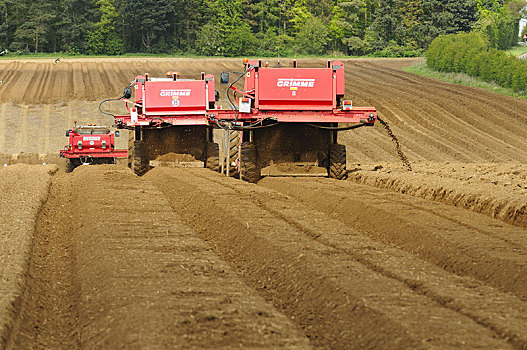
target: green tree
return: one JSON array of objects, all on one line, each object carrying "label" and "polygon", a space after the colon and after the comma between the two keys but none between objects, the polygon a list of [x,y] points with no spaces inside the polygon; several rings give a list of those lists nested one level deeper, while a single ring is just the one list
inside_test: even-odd
[{"label": "green tree", "polygon": [[180,9],[178,0],[166,0],[162,1],[152,0],[144,0],[140,1],[134,0],[124,0],[122,7],[122,14],[125,25],[123,27],[128,50],[139,52],[159,52],[167,49],[166,43],[173,40],[172,34],[175,26],[174,20],[178,18],[176,9]]},{"label": "green tree", "polygon": [[123,43],[121,38],[115,30],[115,23],[119,17],[119,15],[115,8],[113,0],[96,0],[96,4],[99,8],[100,16],[100,20],[94,24],[94,29],[88,32],[88,52],[91,54],[105,54],[114,55],[123,53]]},{"label": "green tree", "polygon": [[61,39],[60,45],[62,50],[72,53],[88,53],[87,34],[94,29],[94,24],[97,20],[97,9],[93,0],[61,0],[60,20],[57,23],[58,30],[57,31]]},{"label": "green tree", "polygon": [[364,0],[359,0],[345,1],[339,0],[333,8],[333,15],[329,23],[333,48],[336,51],[343,51],[349,54],[362,54],[367,52],[368,48],[364,40],[367,29],[371,24],[373,19],[373,14],[377,5],[376,1]]},{"label": "green tree", "polygon": [[255,45],[255,38],[249,25],[243,22],[244,4],[242,0],[212,0],[208,9],[209,22],[203,26],[196,42],[196,50],[200,53],[205,54],[234,56],[247,54],[252,51]]},{"label": "green tree", "polygon": [[322,54],[324,51],[329,41],[329,37],[330,33],[328,28],[321,20],[316,17],[311,17],[305,21],[305,23],[300,26],[296,36],[295,45],[297,52],[311,54]]},{"label": "green tree", "polygon": [[55,7],[53,1],[37,0],[35,1],[26,1],[22,4],[26,14],[25,20],[17,27],[14,35],[15,39],[24,45],[28,50],[32,48],[34,52],[40,52],[49,43],[52,36],[52,24],[56,17]]}]

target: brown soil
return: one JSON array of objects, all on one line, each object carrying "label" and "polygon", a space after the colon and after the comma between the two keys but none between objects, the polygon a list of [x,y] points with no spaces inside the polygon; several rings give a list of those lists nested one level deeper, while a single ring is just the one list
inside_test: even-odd
[{"label": "brown soil", "polygon": [[182,222],[159,191],[133,174],[130,170],[112,166],[82,166],[73,172],[55,177],[50,197],[40,216],[28,283],[28,292],[19,314],[19,325],[12,334],[8,349],[44,348],[63,349],[167,348],[174,349],[280,348],[293,349],[310,349],[309,342],[284,315],[268,304],[253,290],[247,287],[228,265],[211,252],[210,247]]},{"label": "brown soil", "polygon": [[[57,65],[45,60],[0,62],[0,133],[1,239],[11,239],[0,244],[0,337],[8,349],[221,348],[419,349],[506,348],[527,349],[527,240],[526,236],[527,152],[527,101],[414,76],[400,71],[416,59],[389,60],[385,59],[345,60],[347,95],[356,105],[374,105],[396,134],[415,171],[404,170],[391,139],[380,125],[339,133],[339,142],[346,145],[351,182],[316,178],[266,178],[255,186],[201,169],[156,168],[141,179],[122,166],[82,166],[70,174],[55,174],[48,201],[36,215],[48,193],[51,167],[15,165],[3,167],[11,163],[61,163],[56,154],[67,142],[65,132],[74,122],[112,125],[113,118],[98,114],[98,100],[118,96],[135,75],[146,73],[159,77],[169,70],[183,72],[183,78],[197,78],[202,70],[212,74],[240,69],[240,59],[79,59],[63,60]],[[317,175],[320,168],[274,165],[276,171]],[[300,59],[299,66],[322,66],[326,60]],[[284,160],[311,162],[319,155],[307,154]],[[113,113],[126,113],[120,102],[103,107]],[[128,148],[126,130],[117,141],[117,148]],[[215,141],[221,143],[222,132],[215,132]]]},{"label": "brown soil", "polygon": [[34,228],[38,213],[47,196],[49,187],[51,183],[51,174],[56,171],[56,167],[52,166],[42,167],[19,164],[4,168],[0,166],[0,212],[2,216],[0,223],[0,348],[4,348],[14,326],[25,289],[30,256],[33,245]]},{"label": "brown soil", "polygon": [[156,158],[156,161],[163,162],[193,162],[197,160],[192,155],[186,154],[181,154],[173,153],[171,152],[160,156]]},{"label": "brown soil", "polygon": [[336,218],[373,239],[386,244],[394,245],[423,259],[439,266],[450,272],[478,279],[505,292],[510,292],[527,301],[527,261],[526,257],[527,237],[524,230],[499,222],[490,218],[437,203],[419,199],[348,182],[341,182],[324,179],[306,179],[302,181],[294,179],[276,179],[266,178],[260,184],[292,196],[309,206]]},{"label": "brown soil", "polygon": [[39,154],[34,152],[21,152],[14,158],[13,163],[33,164],[34,165],[43,163],[39,156]]},{"label": "brown soil", "polygon": [[[365,207],[360,211],[334,194],[330,188],[334,181],[266,179],[261,183],[295,194],[310,196],[304,203],[263,187],[244,183],[200,169],[193,170],[157,168],[145,176],[169,197],[173,207],[203,239],[211,243],[218,254],[228,261],[256,288],[299,325],[313,342],[321,348],[343,349],[356,348],[476,348],[480,346],[490,348],[526,347],[527,343],[523,330],[527,323],[524,312],[527,287],[521,280],[525,267],[525,237],[518,232],[507,242],[489,236],[483,223],[466,233],[475,235],[473,244],[464,247],[468,259],[491,259],[489,264],[466,266],[461,256],[452,255],[450,249],[458,246],[464,237],[451,237],[452,233],[475,223],[451,221],[421,210],[431,217],[410,230],[406,221],[416,215],[408,210],[398,214],[402,218],[397,220],[383,213],[373,214],[370,221],[360,213],[374,212]],[[444,250],[436,251],[437,243],[424,231],[425,224],[443,225],[449,234],[437,238],[443,241]],[[370,196],[370,203],[381,203],[382,191],[363,187],[359,195]],[[397,249],[392,246],[395,239],[410,246],[417,240],[422,250]],[[490,242],[500,249],[500,253],[487,253]],[[351,219],[341,218],[335,206],[343,209]],[[326,213],[325,203],[331,205],[336,218]],[[422,260],[426,250],[434,253],[427,263]],[[519,282],[509,285],[502,278],[506,275]],[[491,264],[499,264],[503,270],[492,269]],[[499,320],[493,318],[496,313],[506,316]],[[402,202],[419,200],[402,198]],[[444,208],[458,214],[457,209]],[[390,225],[388,230],[381,225]],[[216,214],[200,215],[204,212]]]},{"label": "brown soil", "polygon": [[404,171],[399,164],[383,163],[384,165],[369,165],[363,164],[354,167],[349,179],[359,183],[395,191],[464,208],[493,217],[516,226],[527,228],[527,166],[522,164],[463,164],[441,163],[418,163],[413,172]]},{"label": "brown soil", "polygon": [[9,165],[13,162],[13,158],[12,154],[8,153],[0,153],[0,166]]}]

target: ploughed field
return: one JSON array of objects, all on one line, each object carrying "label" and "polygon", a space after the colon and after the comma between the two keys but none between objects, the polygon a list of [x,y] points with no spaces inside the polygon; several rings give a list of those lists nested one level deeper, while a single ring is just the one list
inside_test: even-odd
[{"label": "ploughed field", "polygon": [[[203,169],[156,168],[140,178],[121,165],[83,166],[66,175],[53,155],[67,143],[64,134],[76,118],[82,123],[113,123],[97,111],[98,100],[118,96],[134,76],[147,72],[156,77],[168,71],[180,71],[183,77],[198,77],[201,71],[217,75],[224,70],[239,70],[239,59],[95,59],[51,61],[0,61],[0,162],[10,166],[0,166],[0,349],[168,349],[277,349],[527,349],[527,101],[499,96],[482,90],[460,87],[404,73],[400,68],[414,60],[345,60],[347,94],[355,105],[373,105],[390,125],[412,165],[412,173],[402,166],[392,141],[381,126],[341,132],[338,140],[347,146],[349,181],[314,178],[268,177],[253,185]],[[299,66],[324,66],[324,60],[299,60]],[[127,136],[122,135],[119,147],[126,148]]]}]

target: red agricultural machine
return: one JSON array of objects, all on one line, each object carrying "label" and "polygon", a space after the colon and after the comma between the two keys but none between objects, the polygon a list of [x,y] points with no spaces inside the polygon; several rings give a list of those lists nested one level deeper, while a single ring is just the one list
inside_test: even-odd
[{"label": "red agricultural machine", "polygon": [[[261,169],[274,163],[301,163],[326,168],[330,178],[342,179],[346,177],[346,146],[337,143],[337,131],[348,130],[364,126],[372,126],[377,118],[376,110],[372,107],[352,107],[352,100],[344,100],[345,88],[344,66],[341,61],[327,62],[326,68],[298,68],[295,59],[291,68],[272,68],[258,60],[244,60],[244,71],[229,87],[226,93],[232,92],[234,99],[231,110],[219,110],[209,111],[208,117],[211,122],[223,128],[239,130],[239,144],[237,158],[229,160],[243,180],[255,183],[261,176]],[[241,91],[234,84],[244,77],[244,87]],[[223,73],[222,82],[227,82],[228,76]],[[340,123],[354,125],[339,127]]]},{"label": "red agricultural machine", "polygon": [[92,124],[84,126],[77,126],[75,121],[75,127],[66,132],[66,137],[69,137],[69,144],[62,150],[60,150],[60,157],[67,158],[67,172],[71,172],[76,167],[82,164],[114,164],[117,158],[127,158],[127,150],[115,150],[115,137],[119,135],[119,131],[113,132],[107,127],[103,126],[99,126]]},{"label": "red agricultural machine", "polygon": [[[345,88],[344,66],[341,61],[328,62],[325,68],[298,68],[295,59],[291,68],[272,68],[258,60],[244,59],[244,69],[226,90],[231,109],[217,109],[214,104],[220,99],[215,87],[214,76],[201,73],[201,80],[180,79],[179,73],[167,73],[167,78],[153,78],[148,75],[136,77],[120,99],[126,102],[129,114],[114,116],[117,127],[131,130],[128,157],[129,165],[137,174],[142,175],[151,168],[150,161],[161,155],[171,152],[189,154],[202,161],[205,167],[239,177],[250,182],[256,182],[261,176],[261,170],[269,165],[283,163],[301,163],[326,168],[329,177],[339,179],[346,178],[346,146],[337,143],[337,132],[365,126],[372,126],[378,117],[374,107],[353,107],[351,100],[344,100]],[[219,145],[213,142],[213,128],[222,128],[226,133],[223,160],[220,166]],[[221,83],[229,85],[229,72],[221,74]],[[235,85],[244,78],[244,89]],[[132,101],[132,86],[135,93]],[[339,127],[339,123],[348,125]]]},{"label": "red agricultural machine", "polygon": [[[215,108],[215,103],[218,97],[215,87],[214,76],[201,73],[201,79],[197,80],[187,79],[180,79],[179,73],[169,72],[166,78],[154,78],[145,73],[145,76],[137,76],[130,86],[125,89],[122,99],[126,101],[128,115],[114,116],[117,127],[129,129],[128,165],[139,175],[146,173],[151,167],[151,161],[162,155],[169,153],[188,154],[203,162],[204,166],[214,171],[219,171],[219,145],[213,142],[213,127],[206,118],[207,110]],[[135,92],[133,101],[129,100],[132,96],[132,86]]]}]

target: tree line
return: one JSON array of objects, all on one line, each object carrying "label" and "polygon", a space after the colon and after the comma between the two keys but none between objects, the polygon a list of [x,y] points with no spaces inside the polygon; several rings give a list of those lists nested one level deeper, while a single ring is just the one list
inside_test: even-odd
[{"label": "tree line", "polygon": [[426,54],[428,67],[438,71],[447,72],[461,72],[510,89],[516,92],[525,92],[527,87],[527,61],[521,60],[495,48],[490,47],[488,40],[480,34],[482,33],[472,32],[444,35],[440,36],[433,41]]},{"label": "tree line", "polygon": [[59,0],[0,0],[0,51],[7,49],[13,52],[63,52],[71,54],[93,54],[116,55],[126,53],[152,53],[216,55],[229,56],[254,55],[333,54],[354,55],[373,54],[387,56],[409,56],[421,54],[438,35],[478,30],[497,42],[501,40],[500,33],[506,32],[511,36],[518,21],[518,13],[525,2],[521,0],[328,0]]},{"label": "tree line", "polygon": [[470,32],[444,35],[439,36],[433,40],[426,53],[428,67],[438,71],[447,72],[461,72],[510,89],[517,92],[525,92],[527,88],[527,62],[510,55],[503,50],[516,44],[518,40],[518,30],[511,32],[510,27],[516,23],[508,21],[511,16],[511,8],[503,5],[495,8],[493,12],[482,12],[482,25]]}]

